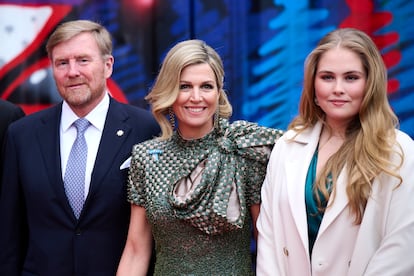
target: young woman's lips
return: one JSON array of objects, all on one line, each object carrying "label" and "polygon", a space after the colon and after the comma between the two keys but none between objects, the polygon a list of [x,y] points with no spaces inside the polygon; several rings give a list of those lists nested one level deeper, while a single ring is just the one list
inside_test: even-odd
[{"label": "young woman's lips", "polygon": [[346,104],[348,102],[344,100],[332,100],[330,101],[333,105],[338,106],[342,106]]}]

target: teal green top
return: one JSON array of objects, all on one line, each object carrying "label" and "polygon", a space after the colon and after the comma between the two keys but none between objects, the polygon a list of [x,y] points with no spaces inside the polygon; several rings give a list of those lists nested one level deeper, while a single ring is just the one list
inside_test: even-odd
[{"label": "teal green top", "polygon": [[[305,198],[307,217],[309,247],[309,251],[310,255],[311,255],[314,244],[315,243],[320,226],[324,213],[324,212],[318,209],[317,201],[314,194],[314,183],[316,179],[316,170],[318,158],[318,150],[316,150],[312,158],[308,171],[306,179],[305,190]],[[324,209],[327,205],[327,200],[321,200],[321,207]]]},{"label": "teal green top", "polygon": [[[148,220],[152,227],[156,254],[155,275],[253,275],[250,249],[251,235],[249,206],[260,203],[260,191],[264,178],[271,148],[277,139],[282,135],[281,131],[263,127],[244,121],[237,121],[231,124],[227,120],[221,119],[219,127],[201,139],[191,140],[183,140],[176,131],[169,140],[154,139],[134,146],[132,154],[128,185],[128,200],[132,203],[145,207]],[[197,177],[199,182],[186,198],[178,200],[174,192],[182,181],[192,184]],[[230,219],[227,211],[232,194],[236,196],[237,216]]]}]

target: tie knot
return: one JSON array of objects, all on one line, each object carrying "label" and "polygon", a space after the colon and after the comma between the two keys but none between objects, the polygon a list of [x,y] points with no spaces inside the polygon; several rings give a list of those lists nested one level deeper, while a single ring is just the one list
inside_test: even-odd
[{"label": "tie knot", "polygon": [[77,119],[74,123],[75,127],[77,128],[78,134],[83,134],[88,127],[89,127],[90,123],[87,119],[83,118],[79,118],[81,119]]}]

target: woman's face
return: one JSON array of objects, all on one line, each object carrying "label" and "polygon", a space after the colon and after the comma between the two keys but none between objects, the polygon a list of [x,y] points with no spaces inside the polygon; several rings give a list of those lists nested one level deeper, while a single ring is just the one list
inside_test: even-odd
[{"label": "woman's face", "polygon": [[366,83],[366,74],[359,56],[352,51],[347,49],[337,47],[327,51],[321,56],[317,68],[314,82],[316,99],[317,103],[326,115],[326,121],[331,127],[346,126],[353,118],[359,114],[360,109],[364,94]]},{"label": "woman's face", "polygon": [[203,137],[211,131],[213,127],[213,117],[218,107],[219,91],[216,81],[216,77],[209,64],[205,63],[200,64],[190,65],[182,70],[180,78],[179,89],[179,94],[172,107],[177,119],[179,131],[184,138],[191,139],[195,139]]}]

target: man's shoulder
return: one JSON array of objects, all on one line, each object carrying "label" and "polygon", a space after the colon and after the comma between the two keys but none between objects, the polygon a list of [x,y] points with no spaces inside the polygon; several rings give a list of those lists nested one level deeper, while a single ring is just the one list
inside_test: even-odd
[{"label": "man's shoulder", "polygon": [[19,108],[18,106],[8,101],[1,99],[0,100],[0,109],[1,111],[6,110],[14,110]]},{"label": "man's shoulder", "polygon": [[160,132],[160,128],[157,122],[151,112],[141,107],[136,106],[131,104],[117,102],[116,100],[112,100],[112,107],[110,107],[110,116],[114,116],[128,124],[135,129],[135,130],[141,138],[141,140],[145,140],[150,139],[155,136],[158,136]]},{"label": "man's shoulder", "polygon": [[12,103],[8,101],[0,99],[0,114],[4,114],[9,116],[13,114],[17,114],[22,115],[18,117],[20,117],[24,115],[24,113],[22,109],[19,106]]},{"label": "man's shoulder", "polygon": [[60,106],[58,104],[48,108],[37,111],[29,114],[16,121],[13,123],[14,127],[21,128],[33,127],[34,126],[40,123],[45,122],[48,120],[58,120],[60,116],[61,110]]},{"label": "man's shoulder", "polygon": [[129,104],[124,104],[125,108],[130,112],[134,114],[145,116],[149,116],[152,117],[152,113],[148,110],[141,107]]},{"label": "man's shoulder", "polygon": [[111,102],[112,107],[116,109],[121,109],[128,113],[128,114],[146,116],[152,117],[152,115],[150,111],[142,107],[138,106],[128,103],[123,103],[118,101],[114,99],[112,99]]}]

